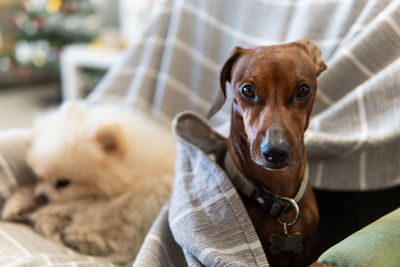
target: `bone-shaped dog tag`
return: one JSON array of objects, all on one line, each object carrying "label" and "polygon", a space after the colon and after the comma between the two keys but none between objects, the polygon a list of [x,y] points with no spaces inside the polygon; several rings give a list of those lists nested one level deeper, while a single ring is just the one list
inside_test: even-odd
[{"label": "bone-shaped dog tag", "polygon": [[301,253],[303,249],[302,242],[302,234],[300,233],[296,233],[292,235],[277,235],[277,234],[269,236],[269,240],[271,244],[270,251],[273,255],[275,255],[283,251],[291,251],[295,253],[300,254]]}]

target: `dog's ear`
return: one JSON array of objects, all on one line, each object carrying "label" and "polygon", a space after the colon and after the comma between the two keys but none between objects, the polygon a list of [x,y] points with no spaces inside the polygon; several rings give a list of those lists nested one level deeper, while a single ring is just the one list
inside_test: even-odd
[{"label": "dog's ear", "polygon": [[239,46],[235,47],[226,61],[223,66],[220,75],[220,89],[216,98],[213,104],[208,113],[207,117],[210,118],[217,112],[222,108],[226,99],[226,81],[230,82],[231,80],[232,67],[237,58],[240,56],[241,52],[243,49]]},{"label": "dog's ear", "polygon": [[108,124],[110,125],[105,125],[101,126],[96,130],[95,137],[96,142],[100,145],[103,151],[107,153],[113,153],[121,155],[125,154],[124,153],[124,147],[125,149],[123,134],[122,130],[120,126],[116,124]]},{"label": "dog's ear", "polygon": [[87,113],[87,108],[83,102],[66,101],[61,105],[59,110],[57,111],[64,115],[67,119],[73,120],[84,119]]},{"label": "dog's ear", "polygon": [[323,71],[327,68],[327,67],[322,59],[321,54],[321,52],[315,44],[310,41],[305,39],[302,39],[295,42],[295,44],[297,44],[303,48],[311,58],[313,61],[315,65],[315,70],[317,74],[317,76]]}]

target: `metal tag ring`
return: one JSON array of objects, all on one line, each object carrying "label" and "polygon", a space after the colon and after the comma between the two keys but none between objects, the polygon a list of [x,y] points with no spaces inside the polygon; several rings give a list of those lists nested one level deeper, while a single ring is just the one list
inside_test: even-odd
[{"label": "metal tag ring", "polygon": [[295,213],[295,217],[293,221],[288,223],[281,220],[280,217],[278,217],[276,218],[279,223],[283,225],[291,226],[295,224],[298,221],[300,212],[299,208],[295,200],[291,198],[283,197],[280,198],[283,199],[289,202],[290,204],[294,209],[296,214]]}]

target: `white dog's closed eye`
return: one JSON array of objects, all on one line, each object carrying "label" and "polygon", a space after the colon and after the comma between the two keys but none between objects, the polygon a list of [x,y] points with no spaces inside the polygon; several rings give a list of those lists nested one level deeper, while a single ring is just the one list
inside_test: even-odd
[{"label": "white dog's closed eye", "polygon": [[61,189],[65,188],[71,184],[70,180],[64,177],[61,177],[57,179],[55,186],[56,189]]}]

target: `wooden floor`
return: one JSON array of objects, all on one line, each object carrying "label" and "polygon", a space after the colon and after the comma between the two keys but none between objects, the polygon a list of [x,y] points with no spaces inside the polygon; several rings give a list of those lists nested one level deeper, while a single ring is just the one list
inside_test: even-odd
[{"label": "wooden floor", "polygon": [[0,129],[5,129],[30,126],[34,117],[59,104],[59,88],[57,84],[46,84],[44,85],[40,85],[12,88],[0,88]]}]

